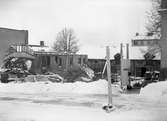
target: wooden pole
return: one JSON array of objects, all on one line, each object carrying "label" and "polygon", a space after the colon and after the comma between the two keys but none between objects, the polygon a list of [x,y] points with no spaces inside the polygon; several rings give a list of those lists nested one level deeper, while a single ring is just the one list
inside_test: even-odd
[{"label": "wooden pole", "polygon": [[69,40],[69,36],[67,36],[67,40],[65,41],[67,41],[66,46],[67,46],[66,50],[67,48],[66,53],[66,71],[68,71],[68,66],[69,56],[68,58],[69,54],[69,47],[68,49],[69,43],[68,44]]},{"label": "wooden pole", "polygon": [[102,78],[103,78],[103,74],[104,75],[107,64],[107,62],[105,62],[105,63],[102,74]]},{"label": "wooden pole", "polygon": [[107,70],[108,84],[108,105],[112,105],[112,93],[111,80],[111,72],[110,59],[110,50],[109,46],[106,46],[106,52],[107,66]]},{"label": "wooden pole", "polygon": [[127,42],[126,46],[127,52],[127,59],[129,59],[129,44]]},{"label": "wooden pole", "polygon": [[123,55],[123,44],[121,42],[120,47],[120,53],[121,57],[120,66],[120,71],[121,83],[121,89],[123,85],[122,73],[123,69],[122,65]]}]

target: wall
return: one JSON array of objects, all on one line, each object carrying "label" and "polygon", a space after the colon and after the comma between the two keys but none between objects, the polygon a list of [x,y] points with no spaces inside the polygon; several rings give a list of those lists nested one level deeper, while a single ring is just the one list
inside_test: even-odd
[{"label": "wall", "polygon": [[133,76],[142,77],[143,77],[145,72],[148,71],[160,71],[160,60],[153,60],[149,61],[143,60],[131,60],[130,64],[131,62],[131,67],[130,71],[131,69],[131,73]]},{"label": "wall", "polygon": [[[160,41],[161,49],[161,67],[160,80],[166,80],[167,78],[167,10],[162,10],[161,12],[160,10],[161,16],[162,27],[161,34],[161,43]],[[166,0],[162,0],[162,6],[161,4],[162,9],[167,9],[167,2]]]},{"label": "wall", "polygon": [[[32,68],[31,70],[32,72],[41,73],[41,71],[42,67],[46,67],[47,70],[52,72],[60,74],[62,73],[64,73],[62,72],[66,70],[66,63],[67,55],[50,54],[51,55],[45,54],[38,54],[37,53],[36,58],[33,62]],[[82,65],[87,64],[88,59],[87,55],[68,55],[68,69],[74,68],[78,69],[77,68]]]},{"label": "wall", "polygon": [[[130,60],[130,72],[131,72],[133,76],[144,76],[144,71],[143,73],[142,70],[143,68],[143,72],[145,67],[146,71],[160,71],[160,60],[152,60],[148,62],[145,61],[147,60]],[[88,59],[88,66],[96,72],[94,73],[97,73],[102,72],[106,61],[105,59]],[[115,64],[115,60],[111,60],[110,63],[111,61],[111,71],[112,73],[116,73],[120,74],[120,64]]]},{"label": "wall", "polygon": [[[93,70],[94,70],[95,73],[101,73],[102,72],[105,65],[106,60],[104,59],[88,59],[88,66]],[[114,73],[120,73],[120,65],[118,64],[114,64],[116,63],[115,60],[110,60],[111,64],[111,72]],[[106,75],[106,72],[105,73]]]},{"label": "wall", "polygon": [[13,44],[28,44],[28,31],[24,30],[6,29],[8,28],[0,28],[0,65],[1,67],[3,63],[3,59],[5,55],[7,50],[8,50],[9,46]]}]

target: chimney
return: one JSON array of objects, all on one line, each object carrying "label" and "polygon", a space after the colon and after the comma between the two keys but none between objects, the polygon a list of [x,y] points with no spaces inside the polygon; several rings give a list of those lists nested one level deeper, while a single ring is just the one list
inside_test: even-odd
[{"label": "chimney", "polygon": [[136,36],[139,36],[139,33],[136,33]]},{"label": "chimney", "polygon": [[44,46],[44,41],[40,41],[40,46]]}]

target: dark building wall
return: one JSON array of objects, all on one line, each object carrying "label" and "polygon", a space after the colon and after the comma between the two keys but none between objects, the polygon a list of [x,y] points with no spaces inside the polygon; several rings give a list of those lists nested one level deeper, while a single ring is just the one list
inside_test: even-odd
[{"label": "dark building wall", "polygon": [[[105,65],[106,61],[105,59],[88,59],[88,66],[93,70],[94,70],[95,73],[99,73],[103,72],[103,69]],[[115,60],[110,60],[111,65],[110,63],[111,67],[111,73],[120,73],[120,65],[118,64],[114,64],[116,63]]]},{"label": "dark building wall", "polygon": [[167,9],[167,4],[167,0],[162,0],[161,5],[162,9],[164,9],[164,10],[160,11],[161,15],[161,23],[162,21],[161,25],[162,24],[161,28],[162,26],[161,35],[161,43],[160,41],[161,49],[161,70],[160,77],[161,79],[159,80],[166,80],[167,78],[167,10],[166,11],[165,9]]},{"label": "dark building wall", "polygon": [[[144,76],[145,71],[160,71],[160,60],[153,60],[149,61],[143,60],[130,60],[130,71],[133,76],[137,76],[139,77]],[[88,59],[88,66],[92,69],[93,69],[95,73],[97,73],[102,72],[106,61],[105,59]],[[111,61],[111,71],[112,73],[116,73],[120,74],[120,64],[116,64],[115,60],[111,60],[110,63]]]},{"label": "dark building wall", "polygon": [[132,60],[131,59],[130,64],[131,62],[130,71],[133,76],[142,77],[143,77],[146,71],[160,71],[160,60],[152,60],[148,61],[144,60]]},{"label": "dark building wall", "polygon": [[9,46],[13,44],[28,44],[28,31],[24,30],[17,30],[4,28],[0,28],[0,67],[3,63],[3,59],[5,55],[7,50],[8,50]]}]

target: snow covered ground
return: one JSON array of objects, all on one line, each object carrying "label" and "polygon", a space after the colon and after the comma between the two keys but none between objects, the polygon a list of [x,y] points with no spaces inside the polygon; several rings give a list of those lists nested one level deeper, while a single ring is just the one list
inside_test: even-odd
[{"label": "snow covered ground", "polygon": [[[107,94],[107,86],[108,84],[106,80],[98,80],[100,81],[90,82],[91,83],[79,82],[80,81],[73,83],[53,83],[48,81],[46,82],[32,82],[18,83],[12,82],[7,84],[1,83],[0,86],[0,92],[4,92],[21,93],[31,93],[29,94],[38,93],[66,93],[89,94]],[[113,86],[114,90],[113,88],[114,93],[118,93],[117,94],[121,91],[120,90],[117,86]]]},{"label": "snow covered ground", "polygon": [[157,101],[161,102],[163,101],[167,101],[167,81],[163,81],[161,82],[149,84],[150,85],[146,86],[146,88],[142,88],[141,91],[140,95],[141,97],[149,99],[153,101]]},{"label": "snow covered ground", "polygon": [[79,82],[73,83],[69,83],[61,84],[63,83],[40,82],[13,83],[4,84],[0,83],[0,121],[167,121],[167,82],[161,82],[149,85],[142,89],[140,94],[134,93],[130,93],[122,94],[118,85],[112,86],[113,94],[113,103],[116,108],[113,112],[107,113],[102,109],[102,105],[107,104],[107,81],[103,80],[98,81],[89,83]]}]

